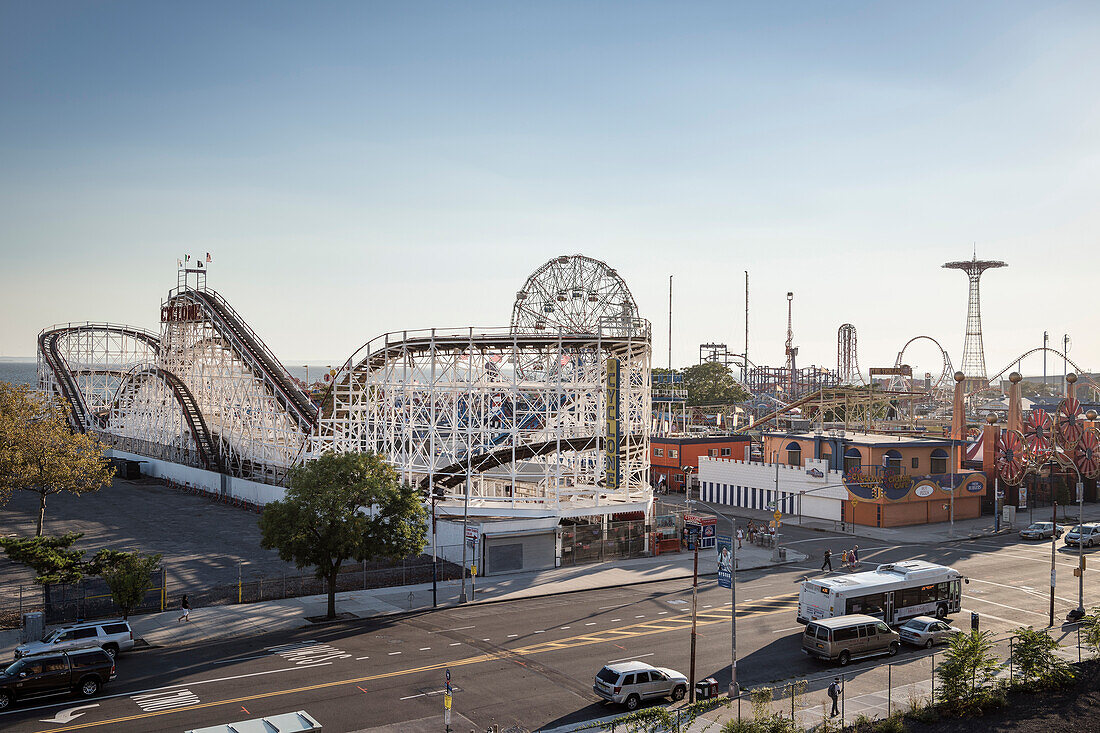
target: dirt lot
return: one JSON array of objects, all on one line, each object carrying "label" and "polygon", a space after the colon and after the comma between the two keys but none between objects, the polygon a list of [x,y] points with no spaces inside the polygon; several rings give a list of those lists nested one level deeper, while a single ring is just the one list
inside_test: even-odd
[{"label": "dirt lot", "polygon": [[907,720],[907,731],[915,733],[1095,733],[1100,730],[1100,660],[1092,660],[1077,666],[1079,675],[1075,686],[1062,691],[1010,696],[1009,705],[1000,710],[990,712],[978,718],[945,719],[933,724],[922,724]]}]

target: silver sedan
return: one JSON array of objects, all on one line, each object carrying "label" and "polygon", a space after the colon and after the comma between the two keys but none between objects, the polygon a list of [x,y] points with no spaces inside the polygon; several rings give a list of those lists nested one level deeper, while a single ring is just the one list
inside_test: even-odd
[{"label": "silver sedan", "polygon": [[947,642],[955,634],[962,633],[960,629],[949,625],[945,622],[930,616],[918,616],[908,621],[897,630],[903,642],[931,649],[933,645]]},{"label": "silver sedan", "polygon": [[1054,536],[1059,539],[1063,532],[1063,528],[1051,522],[1036,522],[1019,532],[1022,539],[1048,539]]}]

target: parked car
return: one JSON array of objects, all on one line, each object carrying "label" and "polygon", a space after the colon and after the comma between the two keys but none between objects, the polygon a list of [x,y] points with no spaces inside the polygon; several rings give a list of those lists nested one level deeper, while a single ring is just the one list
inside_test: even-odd
[{"label": "parked car", "polygon": [[84,622],[62,626],[48,633],[41,641],[30,642],[16,646],[15,659],[34,654],[95,646],[100,647],[113,658],[120,652],[132,650],[134,644],[133,634],[129,623],[124,620],[116,619],[104,621]]},{"label": "parked car", "polygon": [[605,665],[596,675],[593,690],[600,697],[611,702],[624,705],[630,710],[635,710],[643,700],[656,698],[669,697],[674,701],[682,700],[687,693],[688,681],[684,675],[671,669],[655,667],[636,661]]},{"label": "parked car", "polygon": [[66,694],[75,691],[87,698],[99,693],[109,681],[115,678],[115,660],[101,648],[94,647],[26,656],[14,662],[0,673],[0,711],[9,708],[16,700]]},{"label": "parked car", "polygon": [[809,622],[803,634],[802,652],[829,661],[836,660],[842,667],[854,659],[886,654],[895,656],[900,648],[900,636],[883,621],[865,614],[852,614]]},{"label": "parked car", "polygon": [[1092,547],[1096,545],[1100,545],[1100,524],[1090,523],[1091,524],[1076,525],[1065,535],[1065,544],[1075,546],[1081,543],[1088,547]]},{"label": "parked car", "polygon": [[1019,532],[1022,539],[1050,539],[1052,535],[1056,538],[1060,538],[1064,531],[1062,527],[1050,522],[1035,522]]},{"label": "parked car", "polygon": [[958,628],[951,626],[939,619],[929,616],[918,616],[908,620],[905,624],[898,628],[898,633],[902,641],[918,646],[929,648],[936,644],[948,642],[951,636],[962,632]]}]

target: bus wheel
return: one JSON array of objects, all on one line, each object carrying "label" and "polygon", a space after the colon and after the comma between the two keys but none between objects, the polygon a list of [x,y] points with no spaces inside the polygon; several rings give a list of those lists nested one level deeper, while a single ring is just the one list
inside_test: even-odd
[{"label": "bus wheel", "polygon": [[945,619],[947,616],[947,606],[942,604],[937,607],[936,613],[936,617],[941,620]]}]

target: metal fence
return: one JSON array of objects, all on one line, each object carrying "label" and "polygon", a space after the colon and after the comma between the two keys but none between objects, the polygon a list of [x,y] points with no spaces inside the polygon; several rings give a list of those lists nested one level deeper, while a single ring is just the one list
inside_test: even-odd
[{"label": "metal fence", "polygon": [[[155,573],[153,584],[133,613],[151,613],[179,607],[180,596],[186,594],[192,607],[227,605],[323,594],[328,592],[324,581],[311,572],[289,573],[247,578],[242,577],[236,582],[207,585],[196,583],[174,583],[165,567]],[[0,599],[0,628],[20,628],[24,612],[42,611],[46,624],[59,624],[85,619],[103,618],[121,615],[121,610],[114,602],[105,582],[96,576],[75,584],[26,585],[5,589]],[[432,557],[423,555],[392,562],[350,562],[345,564],[337,578],[337,592],[404,586],[431,582],[433,577]],[[461,566],[438,558],[435,567],[438,581],[461,579]]]},{"label": "metal fence", "polygon": [[596,562],[613,559],[622,559],[646,556],[649,552],[646,545],[646,523],[639,521],[608,522],[605,526],[599,523],[562,525],[562,566]]}]

